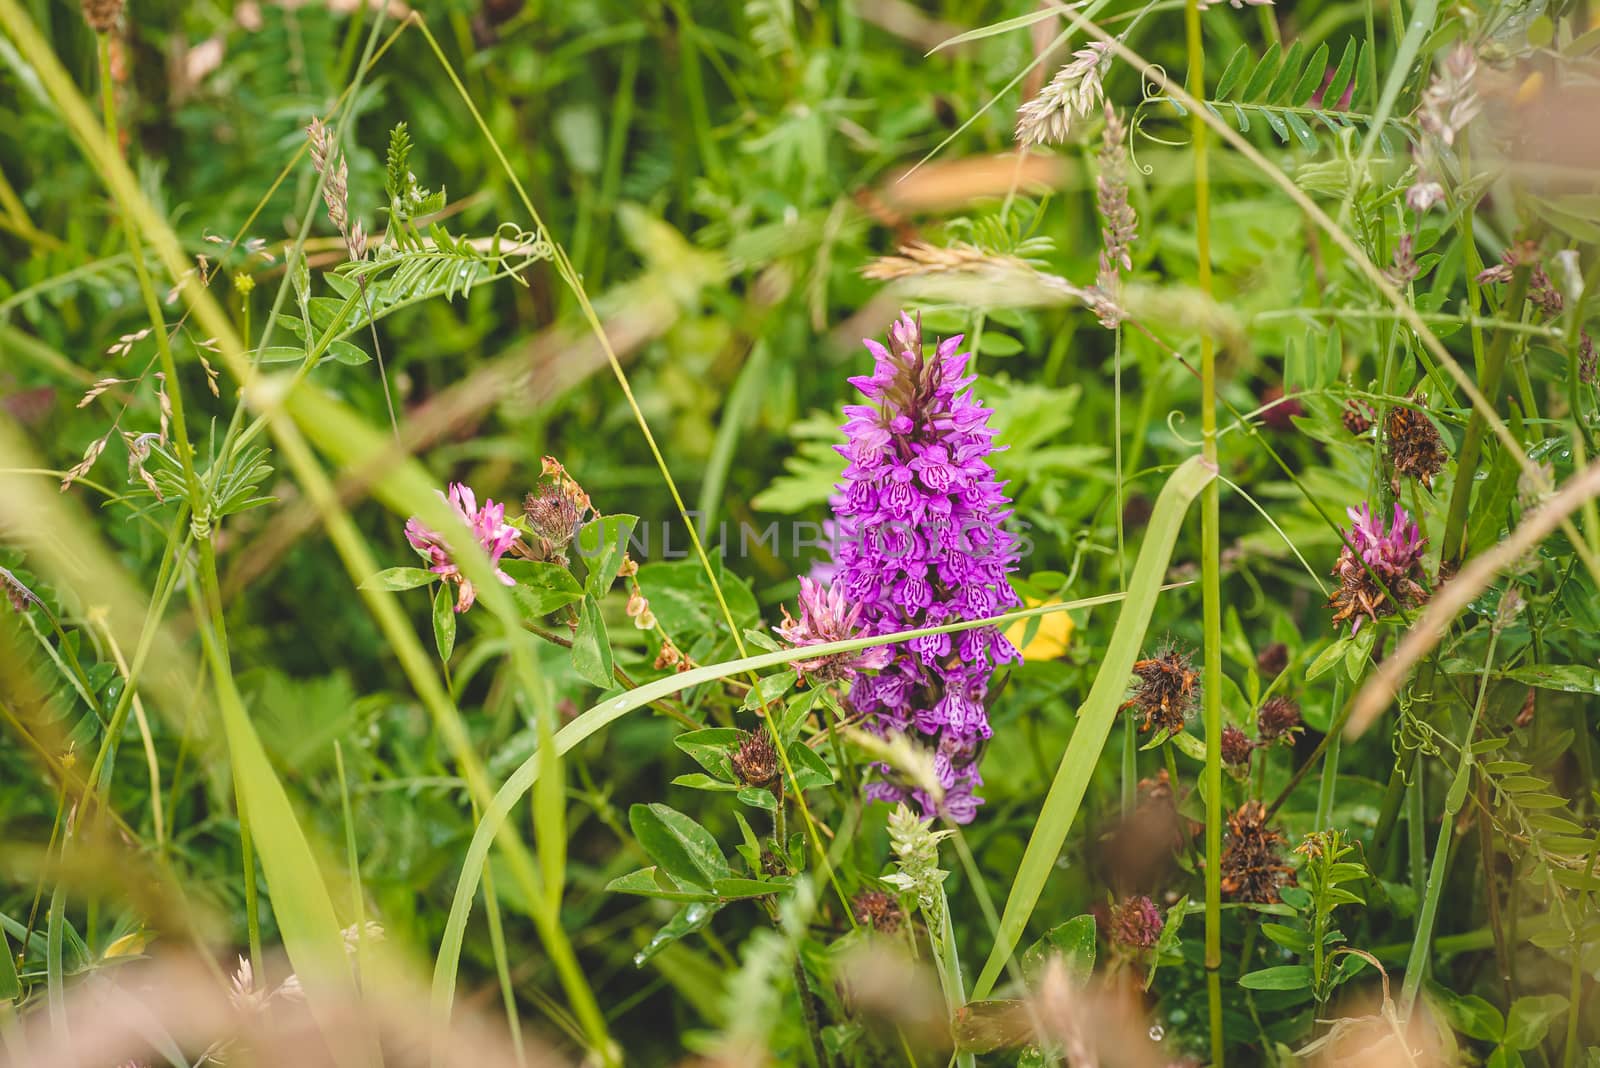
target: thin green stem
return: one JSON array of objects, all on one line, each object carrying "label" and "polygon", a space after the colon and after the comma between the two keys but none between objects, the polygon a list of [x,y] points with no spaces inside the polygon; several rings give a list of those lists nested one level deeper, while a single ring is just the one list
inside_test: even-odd
[{"label": "thin green stem", "polygon": [[[1459,564],[1464,554],[1464,532],[1476,473],[1487,425],[1483,412],[1475,409],[1468,423],[1457,458],[1457,466],[1442,542],[1442,563]],[[1495,405],[1502,381],[1513,332],[1503,328],[1497,332],[1480,369],[1481,392],[1491,406]],[[1515,269],[1504,307],[1514,310],[1521,308],[1528,290],[1531,267],[1521,265]]]},{"label": "thin green stem", "polygon": [[[1221,757],[1222,709],[1220,538],[1220,485],[1213,479],[1202,490],[1202,590],[1204,638],[1203,717],[1205,740],[1205,964],[1207,975],[1211,1064],[1221,1068],[1225,1057],[1220,980],[1221,954],[1221,900],[1222,764]],[[1195,220],[1199,290],[1208,300],[1212,291],[1209,206],[1208,129],[1197,111],[1190,114],[1195,186]],[[1217,466],[1216,367],[1213,339],[1208,332],[1200,333],[1202,449],[1205,461],[1215,470]],[[1196,98],[1205,97],[1204,57],[1199,0],[1188,0],[1185,10],[1189,93]]]},{"label": "thin green stem", "polygon": [[[1460,748],[1461,758],[1445,801],[1437,843],[1405,972],[1400,1003],[1400,1012],[1403,1019],[1409,1017],[1423,977],[1431,935],[1443,889],[1456,816],[1463,806],[1470,783],[1474,757],[1472,745],[1490,686],[1488,682],[1500,631],[1496,625],[1491,630],[1477,697],[1464,741]],[[1420,792],[1420,775],[1414,787]]]},{"label": "thin green stem", "polygon": [[[197,610],[197,617],[211,662],[214,676],[213,684],[219,690],[219,700],[227,700],[223,693],[237,690],[232,673],[213,545],[209,537],[196,538],[198,550],[201,606]],[[237,761],[230,761],[234,779],[234,792],[239,825],[244,884],[248,942],[252,966],[259,970],[263,964],[260,935],[259,906],[255,858],[248,805],[239,778],[239,767]]]}]

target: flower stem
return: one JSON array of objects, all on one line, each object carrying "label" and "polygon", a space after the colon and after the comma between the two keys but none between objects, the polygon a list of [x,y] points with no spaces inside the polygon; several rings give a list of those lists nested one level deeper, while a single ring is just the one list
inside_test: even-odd
[{"label": "flower stem", "polygon": [[[1469,725],[1460,749],[1461,758],[1444,804],[1439,833],[1415,934],[1406,966],[1399,1008],[1402,1018],[1408,1018],[1420,987],[1433,927],[1442,893],[1456,814],[1463,806],[1470,781],[1473,762],[1472,744],[1489,689],[1488,680],[1500,631],[1495,626],[1491,631],[1478,693]],[[1421,794],[1420,776],[1413,787]]]},{"label": "flower stem", "polygon": [[[1218,483],[1210,480],[1202,492],[1202,588],[1204,643],[1203,719],[1206,748],[1204,779],[1206,809],[1205,830],[1205,964],[1207,976],[1211,1064],[1218,1068],[1225,1062],[1220,978],[1221,952],[1220,874],[1222,814],[1221,717],[1222,668],[1221,663],[1220,516]],[[1194,157],[1195,213],[1199,290],[1209,299],[1211,287],[1208,152],[1208,128],[1197,110],[1190,113]],[[1214,344],[1208,332],[1200,335],[1202,446],[1204,460],[1214,469],[1217,463],[1216,374]],[[1189,91],[1196,99],[1205,96],[1204,59],[1199,0],[1187,0],[1185,11]]]}]

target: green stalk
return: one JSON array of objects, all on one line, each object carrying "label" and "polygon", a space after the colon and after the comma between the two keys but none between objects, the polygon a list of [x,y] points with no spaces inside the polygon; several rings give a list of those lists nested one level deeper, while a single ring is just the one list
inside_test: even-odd
[{"label": "green stalk", "polygon": [[[1408,1018],[1420,986],[1444,882],[1455,817],[1463,807],[1470,782],[1474,759],[1472,744],[1489,689],[1488,680],[1500,631],[1498,624],[1491,629],[1482,678],[1472,716],[1461,749],[1461,759],[1446,798],[1436,847],[1415,934],[1405,970],[1400,1005],[1401,1019]],[[1419,777],[1416,787],[1420,795],[1421,781]]]},{"label": "green stalk", "polygon": [[[1578,1030],[1582,990],[1584,947],[1578,940],[1578,926],[1573,926],[1574,939],[1569,948],[1570,964],[1566,1038],[1563,1056],[1563,1068],[1574,1068],[1578,1049]],[[1600,836],[1591,845],[1584,873],[1585,882],[1593,876],[1600,847]],[[1577,901],[1581,907],[1584,896],[1580,894]]]},{"label": "green stalk", "polygon": [[[1441,563],[1459,563],[1463,550],[1464,533],[1476,471],[1487,426],[1484,416],[1475,408],[1470,418],[1457,459],[1457,465],[1443,537]],[[1491,406],[1496,406],[1513,332],[1503,328],[1497,332],[1480,369],[1481,392]],[[1528,288],[1531,268],[1524,265],[1515,269],[1504,307],[1514,311],[1522,307]]]},{"label": "green stalk", "polygon": [[[226,700],[225,694],[235,690],[216,568],[214,547],[209,537],[196,538],[200,559],[200,581],[204,612],[197,611],[201,630],[210,637],[206,647],[211,654],[215,688],[220,702]],[[258,893],[254,847],[248,807],[240,779],[239,761],[230,759],[239,826],[244,883],[248,943],[253,967],[260,969],[263,963],[260,934]]]},{"label": "green stalk", "polygon": [[[1205,741],[1205,953],[1212,1066],[1221,1068],[1225,1058],[1220,977],[1221,957],[1221,896],[1222,769],[1221,758],[1222,708],[1220,549],[1220,487],[1213,479],[1202,490],[1202,589],[1204,637],[1203,660],[1203,718]],[[1196,232],[1199,291],[1209,299],[1212,291],[1210,252],[1208,129],[1197,111],[1191,113],[1191,134],[1194,156]],[[1214,343],[1208,332],[1200,334],[1202,447],[1203,459],[1212,470],[1217,470],[1216,373]],[[1204,59],[1199,0],[1187,0],[1185,11],[1189,93],[1197,99],[1205,95]]]},{"label": "green stalk", "polygon": [[[121,222],[163,372],[164,392],[170,403],[172,444],[183,474],[190,512],[202,558],[202,582],[218,652],[216,686],[233,685],[220,597],[217,592],[214,554],[207,529],[199,529],[208,512],[205,489],[196,474],[192,446],[189,439],[181,386],[159,297],[146,265],[143,247],[133,218],[122,204]],[[248,807],[236,763],[231,761],[243,868],[248,944],[253,966],[259,969],[263,963],[260,938],[259,905],[255,874],[255,859]],[[118,150],[119,139],[110,67],[109,39],[103,33],[97,39],[104,134],[114,153]],[[134,682],[131,678],[123,689],[131,706]],[[230,672],[225,681],[219,673]]]},{"label": "green stalk", "polygon": [[1344,706],[1343,695],[1345,675],[1343,671],[1336,671],[1333,695],[1333,713],[1323,759],[1323,765],[1319,785],[1314,830],[1323,831],[1332,829],[1332,814],[1341,752],[1342,720],[1340,713]]}]

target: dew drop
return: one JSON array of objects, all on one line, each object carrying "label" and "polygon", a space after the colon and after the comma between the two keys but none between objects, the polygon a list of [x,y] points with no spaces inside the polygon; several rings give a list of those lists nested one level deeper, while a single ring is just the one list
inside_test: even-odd
[{"label": "dew drop", "polygon": [[624,709],[627,700],[619,698],[614,702],[612,707],[619,710]]},{"label": "dew drop", "polygon": [[1158,1024],[1150,1026],[1148,1033],[1148,1037],[1154,1042],[1161,1042],[1164,1038],[1164,1029]]}]

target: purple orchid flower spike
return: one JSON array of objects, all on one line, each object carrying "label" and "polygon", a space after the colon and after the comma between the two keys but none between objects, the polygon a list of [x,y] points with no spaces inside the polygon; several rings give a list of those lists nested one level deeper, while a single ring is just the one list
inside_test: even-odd
[{"label": "purple orchid flower spike", "polygon": [[[988,460],[996,449],[988,423],[991,412],[971,397],[968,353],[960,352],[961,336],[950,337],[925,354],[919,322],[904,314],[889,328],[887,345],[865,341],[875,360],[872,374],[850,379],[868,402],[845,407],[847,444],[837,447],[848,462],[834,502],[835,526],[832,595],[852,604],[864,634],[882,634],[992,616],[1020,603],[1007,577],[1017,564],[1015,538],[1004,529],[1010,503]],[[994,667],[1019,656],[997,627],[982,627],[951,635],[929,636],[887,646],[880,672],[856,677],[847,700],[875,731],[913,734],[933,752],[935,770],[945,791],[942,802],[896,779],[891,769],[880,764],[864,792],[870,800],[915,802],[929,819],[937,814],[960,824],[972,820],[981,801],[973,791],[983,783],[977,766],[991,730],[985,702]]]}]

